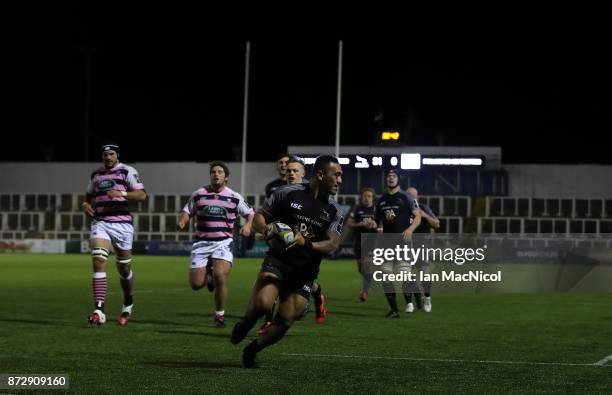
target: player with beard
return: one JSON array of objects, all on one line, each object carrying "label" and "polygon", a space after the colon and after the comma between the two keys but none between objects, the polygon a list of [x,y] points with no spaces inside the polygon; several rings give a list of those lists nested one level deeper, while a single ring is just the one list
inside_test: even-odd
[{"label": "player with beard", "polygon": [[137,171],[132,167],[119,162],[120,149],[117,143],[109,143],[102,146],[102,158],[104,165],[93,172],[88,186],[85,201],[81,207],[86,214],[92,217],[90,243],[93,266],[93,279],[92,284],[94,299],[94,311],[88,318],[89,323],[96,325],[103,325],[106,321],[104,306],[107,289],[107,279],[106,270],[109,253],[112,246],[116,255],[116,264],[124,297],[122,310],[118,320],[119,325],[126,326],[131,316],[133,308],[133,293],[134,279],[131,267],[132,255],[131,251],[134,236],[133,219],[129,211],[128,201],[142,201],[146,199],[146,193]]},{"label": "player with beard", "polygon": [[[308,180],[304,181],[305,171],[305,164],[301,159],[294,155],[290,155],[286,165],[286,169],[287,185],[292,184],[300,184],[304,183],[308,184]],[[315,306],[315,322],[318,324],[324,324],[326,317],[325,297],[322,293],[322,286],[315,280],[311,292]],[[263,335],[268,328],[272,325],[274,315],[274,311],[277,305],[275,301],[273,308],[265,313],[265,321],[261,328],[257,331],[259,335]]]},{"label": "player with beard", "polygon": [[209,290],[214,292],[215,305],[214,322],[217,327],[225,327],[225,307],[228,296],[228,284],[229,274],[233,264],[233,233],[234,225],[240,216],[247,218],[247,222],[240,230],[240,234],[246,237],[250,235],[254,212],[241,195],[227,187],[230,172],[226,164],[218,161],[210,163],[210,184],[193,192],[189,200],[182,211],[177,224],[177,230],[184,230],[192,218],[195,223],[195,239],[193,243],[190,260],[189,282],[193,290],[198,290],[207,285]]},{"label": "player with beard", "polygon": [[261,336],[252,341],[242,350],[241,361],[243,366],[249,368],[257,366],[256,356],[259,352],[282,339],[294,322],[301,317],[309,299],[313,283],[318,273],[322,257],[330,254],[339,246],[344,218],[340,208],[332,197],[336,194],[342,181],[342,170],[337,158],[330,156],[319,156],[314,165],[313,176],[308,184],[291,184],[276,191],[256,215],[254,221],[254,227],[257,231],[266,235],[274,229],[272,223],[281,222],[296,230],[294,242],[281,251],[269,248],[252,291],[252,295],[242,320],[236,324],[232,332],[231,341],[235,345],[241,342],[263,314],[272,307],[277,297],[279,298],[279,307],[271,327]]}]

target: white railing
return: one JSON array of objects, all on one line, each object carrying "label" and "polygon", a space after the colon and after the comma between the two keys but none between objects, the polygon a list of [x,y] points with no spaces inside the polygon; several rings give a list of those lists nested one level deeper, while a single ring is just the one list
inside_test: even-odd
[{"label": "white railing", "polygon": [[599,218],[603,219],[612,216],[612,199],[598,198],[581,199],[571,198],[507,197],[494,197],[490,196],[486,198],[486,206],[485,217],[492,217],[522,216],[527,217],[553,217],[576,218]]},{"label": "white railing", "polygon": [[591,219],[569,218],[540,218],[510,217],[479,217],[477,224],[477,233],[480,234],[553,234],[565,235],[574,234],[593,234],[595,235],[612,233],[612,219]]}]

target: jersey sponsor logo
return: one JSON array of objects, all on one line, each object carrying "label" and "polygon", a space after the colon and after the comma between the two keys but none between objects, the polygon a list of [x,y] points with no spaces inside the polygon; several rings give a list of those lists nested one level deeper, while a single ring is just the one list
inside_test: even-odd
[{"label": "jersey sponsor logo", "polygon": [[107,180],[100,180],[96,182],[96,188],[100,191],[104,191],[111,190],[116,184],[115,180],[109,179]]},{"label": "jersey sponsor logo", "polygon": [[299,210],[302,210],[302,205],[298,204],[299,203],[292,202],[291,205],[291,207]]},{"label": "jersey sponsor logo", "polygon": [[142,181],[138,173],[136,173],[134,174],[134,178],[136,182],[136,183],[141,184],[142,182]]},{"label": "jersey sponsor logo", "polygon": [[203,207],[203,213],[208,216],[226,218],[228,214],[227,209],[223,207],[211,205],[210,205]]},{"label": "jersey sponsor logo", "polygon": [[394,210],[392,209],[387,209],[383,210],[383,214],[384,212],[386,222],[394,222],[396,216],[397,216]]},{"label": "jersey sponsor logo", "polygon": [[314,229],[312,225],[310,225],[303,223],[299,223],[299,228],[300,232],[304,238],[309,239],[313,238],[314,236]]},{"label": "jersey sponsor logo", "polygon": [[294,214],[294,217],[301,221],[303,221],[321,228],[323,227],[323,223],[312,219],[309,217],[304,216],[302,215]]}]

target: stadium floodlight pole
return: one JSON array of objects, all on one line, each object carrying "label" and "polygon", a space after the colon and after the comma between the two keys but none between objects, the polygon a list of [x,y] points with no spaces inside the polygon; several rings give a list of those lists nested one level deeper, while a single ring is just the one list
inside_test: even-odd
[{"label": "stadium floodlight pole", "polygon": [[246,199],[245,188],[246,157],[247,141],[247,132],[248,110],[249,81],[250,57],[250,43],[249,41],[246,42],[245,61],[245,74],[244,97],[243,120],[242,154],[241,173],[241,183],[240,192]]},{"label": "stadium floodlight pole", "polygon": [[340,124],[341,102],[342,73],[343,53],[343,41],[339,39],[338,56],[338,74],[337,97],[337,103],[336,126],[335,151],[335,156],[339,158],[340,136]]},{"label": "stadium floodlight pole", "polygon": [[97,48],[89,46],[79,46],[78,48],[83,54],[85,58],[85,82],[84,105],[83,131],[84,159],[85,162],[89,162],[90,158],[90,124],[91,102],[90,104],[91,88],[91,71],[92,55],[96,52]]}]

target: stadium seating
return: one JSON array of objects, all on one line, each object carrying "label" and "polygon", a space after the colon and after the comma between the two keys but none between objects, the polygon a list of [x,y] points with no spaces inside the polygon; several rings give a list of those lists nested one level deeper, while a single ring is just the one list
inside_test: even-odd
[{"label": "stadium seating", "polygon": [[[482,197],[436,195],[419,197],[420,202],[428,204],[441,220],[440,233],[446,234],[467,232],[488,235],[541,234],[565,235],[570,234],[584,234],[595,235],[612,234],[612,199],[594,198],[588,199],[494,196]],[[85,196],[77,194],[0,194],[0,211],[1,237],[5,239],[21,239],[35,231],[46,238],[88,239],[91,220],[79,210]],[[187,240],[191,237],[189,232],[176,232],[175,227],[179,212],[190,196],[175,194],[152,194],[145,202],[129,202],[133,214],[137,240]],[[338,195],[338,203],[347,211],[359,201],[359,195]],[[247,202],[257,210],[265,203],[265,195],[246,195]]]}]

